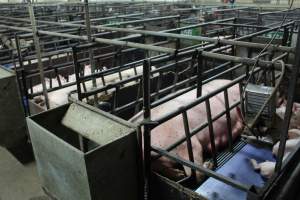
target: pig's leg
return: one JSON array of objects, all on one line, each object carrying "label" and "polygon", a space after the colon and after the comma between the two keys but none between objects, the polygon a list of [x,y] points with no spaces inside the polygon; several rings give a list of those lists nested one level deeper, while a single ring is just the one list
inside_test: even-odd
[{"label": "pig's leg", "polygon": [[157,160],[152,162],[152,170],[157,172],[162,175],[176,181],[178,181],[184,178],[185,176],[185,174],[183,170],[177,169],[174,167],[175,163],[169,159],[164,157],[161,158]]},{"label": "pig's leg", "polygon": [[[210,162],[206,162],[204,166],[203,161],[203,151],[202,146],[195,136],[191,138],[194,158],[194,162],[196,165],[203,166],[208,168],[212,168],[212,164]],[[178,155],[184,159],[186,160],[190,160],[189,159],[188,149],[185,142],[183,145],[182,144],[178,150]],[[196,180],[197,182],[201,182],[204,178],[205,176],[202,172],[196,171]],[[186,166],[183,166],[185,172],[187,176],[191,176],[192,174],[192,169]]]}]

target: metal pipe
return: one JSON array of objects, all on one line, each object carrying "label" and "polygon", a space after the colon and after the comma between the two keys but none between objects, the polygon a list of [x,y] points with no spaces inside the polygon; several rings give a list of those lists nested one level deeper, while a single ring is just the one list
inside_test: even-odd
[{"label": "metal pipe", "polygon": [[[125,28],[119,28],[113,27],[101,26],[97,25],[99,26],[91,26],[91,28],[106,30],[111,31],[117,31],[131,33],[136,33],[141,34],[147,36],[147,35],[163,37],[167,37],[171,38],[182,39],[198,41],[203,41],[217,43],[221,44],[225,44],[241,46],[252,48],[262,49],[265,48],[265,44],[257,43],[252,43],[241,41],[232,40],[218,39],[208,37],[200,36],[192,36],[172,33],[158,32],[146,30],[136,30]],[[63,23],[44,21],[40,20],[37,22],[41,23],[52,24],[64,26],[77,27],[85,28],[85,26],[83,25],[67,23]],[[271,50],[276,50],[292,52],[294,51],[294,48],[290,47],[281,46],[275,45],[271,45],[267,48]],[[8,19],[17,20],[14,18],[12,18],[0,16],[0,18],[4,18]],[[292,22],[285,24],[286,25],[290,25],[291,23]],[[22,19],[22,21],[26,21],[26,19]],[[274,30],[274,28],[271,29]]]},{"label": "metal pipe", "polygon": [[[297,82],[300,64],[300,56],[295,56],[295,63],[293,67],[289,84],[288,91],[288,97],[287,101],[286,110],[285,112],[283,126],[281,130],[280,141],[279,145],[278,156],[276,161],[275,172],[279,172],[281,169],[285,150],[286,142],[288,135],[289,126],[292,113],[292,110],[294,101],[295,93]],[[299,28],[298,33],[296,49],[296,54],[294,55],[299,55],[300,51],[300,30]]]},{"label": "metal pipe", "polygon": [[[92,42],[92,36],[90,20],[89,9],[88,0],[84,0],[84,5],[85,17],[85,21],[86,31],[89,44],[90,43]],[[89,48],[89,60],[91,68],[91,72],[92,74],[95,73],[95,67],[96,69],[94,58],[94,53],[92,48]],[[95,89],[97,87],[96,80],[95,78],[92,78],[92,85]],[[98,100],[97,95],[94,95],[94,104],[96,107]]]},{"label": "metal pipe", "polygon": [[192,169],[199,171],[207,175],[225,183],[226,184],[230,185],[240,190],[244,191],[248,191],[250,188],[250,186],[246,185],[245,185],[230,178],[222,175],[204,167],[199,165],[196,165],[195,163],[185,160],[181,159],[177,156],[172,153],[166,151],[166,150],[156,147],[152,147],[152,149],[153,151],[166,157],[173,160],[178,163],[191,168]]},{"label": "metal pipe", "polygon": [[[96,42],[100,43],[116,45],[143,49],[146,50],[155,51],[159,52],[168,53],[172,54],[175,53],[175,50],[170,48],[156,46],[145,44],[136,43],[132,42],[115,40],[100,38],[94,38],[93,40]],[[48,31],[38,30],[37,33],[42,34],[68,38],[86,41],[88,41],[88,40],[87,36],[81,36],[64,33],[60,33]],[[4,25],[0,25],[0,27],[15,30],[29,32],[31,32],[31,29],[20,27],[10,26]]]},{"label": "metal pipe", "polygon": [[145,122],[149,122],[144,124],[144,133],[143,131],[144,136],[144,186],[144,196],[145,200],[150,200],[151,198],[150,192],[151,172],[151,129],[150,125],[151,119],[150,95],[150,71],[151,67],[150,62],[149,60],[145,60],[143,64],[143,107],[144,113],[143,115]]},{"label": "metal pipe", "polygon": [[[127,17],[140,16],[145,14],[143,13],[136,13],[132,14],[124,15],[119,15],[107,17],[97,18],[90,19],[91,22],[102,21],[112,19],[123,18]],[[69,22],[75,24],[79,23],[83,23],[86,21],[84,20],[77,20],[79,21],[75,21]]]},{"label": "metal pipe", "polygon": [[38,61],[38,66],[40,74],[41,84],[42,82],[43,93],[45,100],[46,108],[48,109],[50,108],[49,101],[46,84],[45,79],[43,66],[41,52],[39,41],[39,38],[37,34],[36,21],[35,22],[34,11],[32,5],[29,0],[28,5],[28,9],[31,21],[32,27],[33,38],[36,52]]},{"label": "metal pipe", "polygon": [[238,27],[242,27],[255,28],[268,29],[268,27],[264,26],[260,26],[247,24],[243,24],[229,23],[215,23],[213,22],[210,24],[214,25],[227,26]]},{"label": "metal pipe", "polygon": [[130,24],[142,23],[155,21],[159,21],[163,20],[172,19],[180,18],[180,15],[175,15],[173,16],[168,16],[160,17],[152,18],[142,19],[131,21],[127,21],[114,24],[104,25],[105,26],[118,26]]}]

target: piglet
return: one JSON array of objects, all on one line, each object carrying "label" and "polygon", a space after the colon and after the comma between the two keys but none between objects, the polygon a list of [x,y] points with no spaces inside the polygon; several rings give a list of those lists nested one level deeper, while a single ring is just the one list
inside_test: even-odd
[{"label": "piglet", "polygon": [[256,163],[258,162],[254,159],[250,159],[250,162],[254,169],[254,170],[259,171],[260,171],[260,173],[263,177],[267,178],[271,178],[274,173],[275,166],[275,162],[270,161],[266,161],[261,163]]},{"label": "piglet", "polygon": [[[255,170],[260,171],[261,175],[266,178],[271,178],[274,173],[276,163],[271,161],[266,161],[261,163],[257,163],[257,161],[253,159],[250,159],[250,162],[253,167]],[[283,160],[285,160],[291,152],[295,151],[300,141],[300,130],[298,129],[290,129],[288,133],[288,137],[291,138],[286,141],[286,145],[284,155]],[[279,144],[281,143],[277,142],[273,147],[272,152],[275,156],[278,156]]]}]

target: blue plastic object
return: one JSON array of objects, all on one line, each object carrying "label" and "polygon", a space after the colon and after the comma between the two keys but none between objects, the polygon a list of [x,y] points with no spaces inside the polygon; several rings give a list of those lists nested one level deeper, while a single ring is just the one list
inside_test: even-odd
[{"label": "blue plastic object", "polygon": [[[257,147],[249,144],[247,144],[220,168],[215,172],[217,172],[225,176],[230,177],[235,180],[242,183],[249,185],[255,185],[259,187],[263,186],[266,180],[257,172],[253,168],[248,159],[255,159],[258,163],[263,162],[266,160],[275,161],[275,159],[272,154],[271,150]],[[224,183],[213,178],[210,178],[204,182],[196,191],[198,193],[210,200],[242,200],[247,198],[247,193]]]}]

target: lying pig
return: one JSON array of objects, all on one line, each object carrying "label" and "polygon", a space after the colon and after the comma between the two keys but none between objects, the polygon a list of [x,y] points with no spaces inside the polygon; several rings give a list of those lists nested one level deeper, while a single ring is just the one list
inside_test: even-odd
[{"label": "lying pig", "polygon": [[[294,103],[293,106],[292,110],[292,114],[289,127],[291,129],[300,129],[300,104],[298,103]],[[276,114],[282,119],[284,119],[284,116],[286,108],[286,101],[282,101],[284,102],[276,109]]]},{"label": "lying pig", "polygon": [[[289,132],[288,133],[288,139],[286,143],[286,146],[284,158],[285,159],[290,152],[295,149],[300,137],[300,129],[299,131],[300,125],[300,104],[298,103],[294,103],[293,106],[292,110],[292,114],[289,128],[290,128]],[[261,171],[260,172],[263,177],[270,178],[274,173],[275,166],[275,162],[267,161],[258,164],[256,160],[251,159],[250,162],[255,170]],[[276,110],[276,114],[283,120],[284,116],[286,108],[286,100],[282,100],[279,106]],[[274,146],[272,151],[275,156],[277,156],[279,146],[279,142],[277,142]]]},{"label": "lying pig", "polygon": [[[48,93],[50,108],[54,108],[61,105],[68,103],[68,96],[72,91],[76,91],[77,89],[77,85],[73,85],[68,87],[53,91]],[[106,85],[107,84],[114,83],[118,81],[120,81],[120,77],[119,72],[118,72],[111,74],[104,77]],[[125,79],[129,78],[135,75],[134,69],[132,68],[133,69],[129,69],[121,71],[122,78]],[[35,102],[41,106],[45,106],[44,98],[43,96],[39,96],[34,98]],[[93,88],[92,81],[87,81],[86,80],[85,85],[88,91],[89,90]],[[89,65],[87,65],[86,64],[84,73],[87,75],[91,74],[91,69]],[[34,85],[33,91],[36,92],[42,91],[42,87],[40,83],[39,85],[35,86]],[[101,78],[97,78],[96,81],[97,87],[99,87],[103,86],[103,83]],[[73,74],[69,76],[69,81],[72,82],[76,81],[75,74]],[[52,79],[52,83],[53,87],[58,86],[58,82],[56,78]],[[142,72],[142,66],[137,66],[139,67],[136,67],[137,74],[141,74]],[[65,79],[61,78],[61,80],[62,84],[67,83]],[[49,79],[46,79],[46,83],[48,89],[49,87]],[[97,95],[101,97],[101,94]]]},{"label": "lying pig", "polygon": [[[180,138],[185,137],[182,115],[178,115],[153,129],[151,133],[151,141],[152,145],[164,149],[179,140]],[[192,147],[193,147],[194,162],[199,165],[211,168],[213,164],[209,163],[203,163],[203,156],[204,152],[211,153],[211,146],[208,126],[191,138]],[[193,90],[180,96],[154,108],[151,111],[151,120],[155,121],[159,117],[171,112],[186,104],[195,100],[196,98],[196,90]],[[164,157],[162,157],[152,162],[153,170],[158,172],[165,176],[177,181],[185,176],[185,175],[190,176],[191,172],[190,168],[184,166],[184,171],[176,168],[177,164],[173,161]],[[214,122],[213,125],[215,140],[217,151],[228,144],[227,134],[228,136],[226,116],[223,116]],[[207,121],[207,116],[205,102],[192,108],[187,111],[189,126],[191,130]],[[233,139],[237,138],[241,133],[243,129],[243,125],[240,110],[236,108],[230,112],[231,117],[232,135]],[[210,99],[212,118],[225,110],[224,99],[224,93],[222,92]],[[230,80],[214,80],[207,84],[203,85],[202,91],[202,95],[208,94],[222,86],[230,83]],[[231,105],[240,99],[239,85],[235,85],[228,90],[229,104]],[[187,145],[186,142],[171,151],[178,156],[186,160],[189,160]],[[142,113],[139,113],[131,119],[131,122],[138,123],[143,120]],[[203,178],[203,174],[199,172],[196,172],[196,177],[197,181],[201,181]]]},{"label": "lying pig", "polygon": [[[298,145],[300,141],[300,130],[298,129],[290,129],[288,133],[288,138],[289,138],[286,142],[286,144],[284,152],[283,160],[285,160],[290,153],[296,150],[296,148]],[[271,178],[273,176],[275,169],[275,167],[276,163],[271,161],[266,161],[261,163],[257,163],[257,161],[253,159],[250,159],[250,162],[255,170],[260,171],[260,173],[263,177],[267,178]],[[273,147],[272,153],[276,156],[278,156],[279,142],[277,142]]]}]

